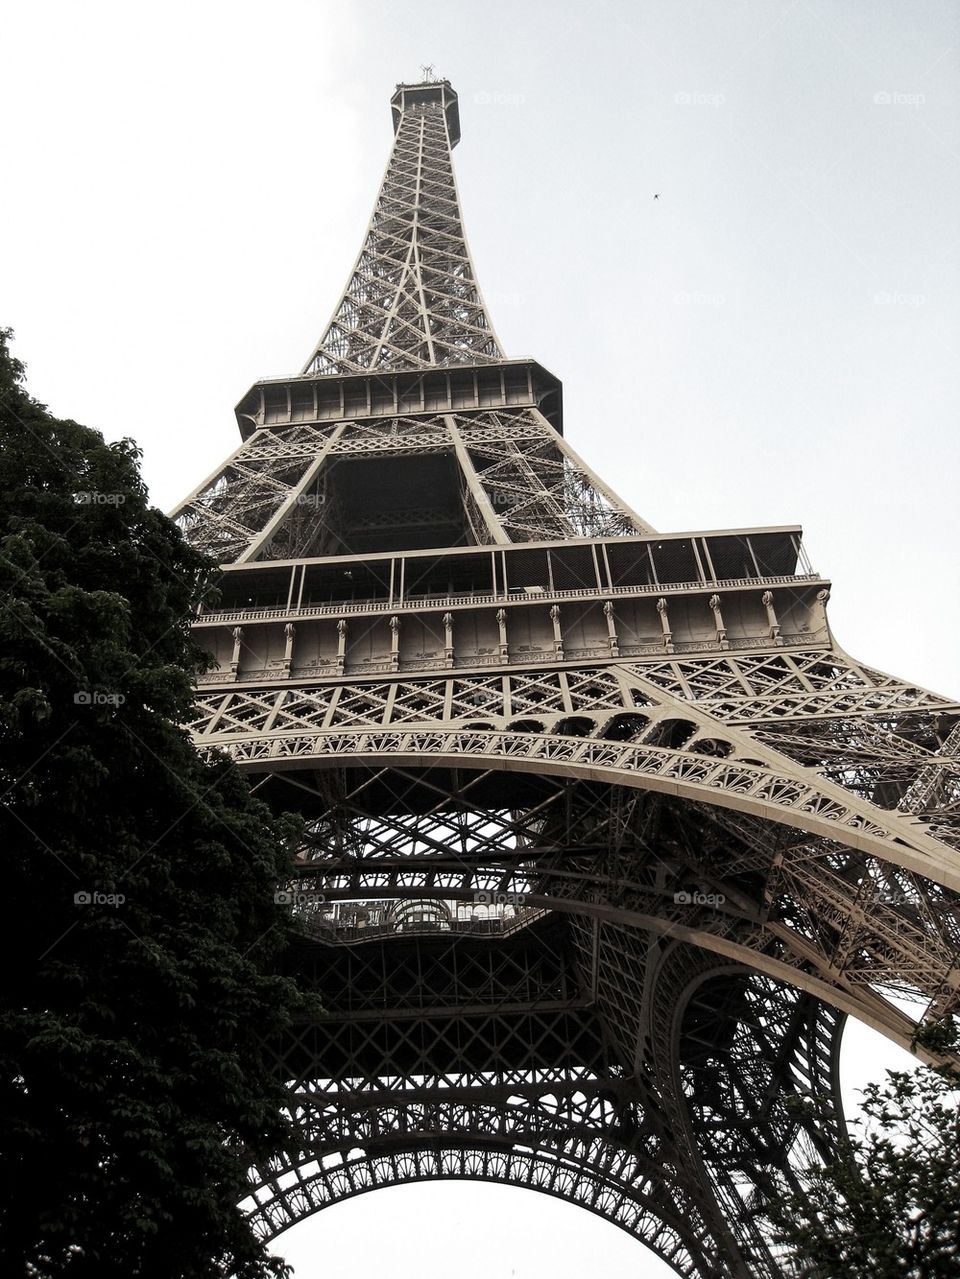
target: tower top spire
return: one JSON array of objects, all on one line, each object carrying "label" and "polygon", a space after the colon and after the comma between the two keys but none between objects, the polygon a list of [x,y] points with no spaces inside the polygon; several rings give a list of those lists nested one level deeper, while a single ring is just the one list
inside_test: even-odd
[{"label": "tower top spire", "polygon": [[485,310],[464,234],[450,152],[460,136],[458,98],[447,79],[426,79],[414,84],[398,83],[390,100],[396,138],[362,247],[344,293],[323,336],[304,367],[303,374],[344,375],[373,369],[390,372],[457,364],[474,364],[501,360],[504,356]]}]

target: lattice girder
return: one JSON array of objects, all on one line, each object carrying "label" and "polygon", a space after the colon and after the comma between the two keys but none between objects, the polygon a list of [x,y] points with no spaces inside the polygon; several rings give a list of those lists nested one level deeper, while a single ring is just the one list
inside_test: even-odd
[{"label": "lattice girder", "polygon": [[[225,563],[249,563],[352,552],[357,537],[382,525],[390,507],[371,507],[382,474],[368,463],[398,459],[448,461],[457,479],[446,491],[450,511],[440,524],[460,521],[463,539],[474,545],[599,536],[612,537],[648,533],[650,528],[595,476],[537,407],[450,414],[421,414],[330,423],[302,420],[285,428],[260,425],[231,457],[171,513],[190,542]],[[413,519],[411,511],[400,504],[401,527]],[[416,523],[424,522],[424,502],[417,500]]]},{"label": "lattice girder", "polygon": [[[557,782],[548,796],[541,781],[528,816],[513,808],[507,816],[483,806],[498,785],[495,774],[460,773],[457,791],[444,788],[439,771],[428,772],[433,791],[425,793],[421,773],[392,767],[386,777],[360,773],[353,799],[336,800],[327,792],[328,817],[316,824],[304,848],[298,887],[322,893],[325,900],[438,898],[467,903],[503,893],[532,911],[546,910],[645,929],[656,935],[680,937],[711,952],[797,986],[881,1029],[907,1047],[914,1024],[890,1002],[889,995],[923,993],[955,1007],[960,999],[958,894],[835,841],[804,838],[784,827],[709,806],[601,786]],[[570,795],[589,800],[590,820],[571,825]],[[389,818],[375,815],[391,795],[413,809]],[[613,812],[634,814],[622,828]],[[289,774],[275,778],[281,791]]]},{"label": "lattice girder", "polygon": [[[670,1005],[668,1018],[653,1016],[654,1033],[665,1024],[668,1033],[651,1046],[650,1064],[630,1081],[602,1042],[611,1018],[596,1024],[583,993],[571,1003],[580,1009],[578,1031],[561,1030],[559,1054],[549,1023],[570,1011],[553,1010],[564,934],[555,921],[530,930],[514,947],[513,968],[546,946],[548,978],[527,980],[527,1004],[517,1003],[515,978],[502,991],[485,960],[461,968],[436,955],[449,952],[450,940],[395,937],[385,954],[370,946],[322,948],[309,960],[329,1013],[278,1056],[278,1070],[298,1080],[293,1101],[302,1144],[251,1175],[251,1210],[258,1231],[271,1238],[302,1216],[380,1185],[444,1176],[486,1178],[554,1193],[599,1213],[638,1237],[684,1275],[776,1275],[766,1243],[756,1227],[701,1217],[706,1185],[725,1191],[730,1179],[729,1161],[708,1167],[671,1142],[688,1104],[700,1106],[702,1068],[674,1024],[684,1025],[689,994],[711,975],[688,948],[673,946],[660,956],[654,1005]],[[822,1108],[835,1082],[836,1021],[821,1031],[813,1002],[770,984],[753,988],[741,970],[724,969],[725,978],[755,991],[747,1025],[768,1047],[763,1092],[767,1114],[754,1113],[748,1146],[761,1182],[790,1173],[759,1154],[776,1149],[787,1123],[792,1138],[811,1127],[810,1112],[800,1125],[787,1105],[797,1095]],[[523,1063],[504,1062],[502,1044],[510,1039],[510,1022],[533,1016],[542,1029],[519,1036],[526,1047]],[[621,930],[619,949],[626,969],[645,970],[648,944],[637,945]],[[447,1056],[443,1072],[426,1074],[422,1045],[441,1041]],[[304,1064],[336,1062],[337,1077],[306,1078]],[[403,978],[403,967],[438,975],[443,988]],[[741,1051],[722,1068],[756,1073],[758,1064]],[[399,1049],[384,1049],[382,1025],[394,1025]],[[372,998],[369,1019],[355,998],[366,989]],[[711,1085],[704,1097],[718,1119],[716,1088]],[[569,969],[562,984],[569,994],[580,978]],[[590,972],[589,942],[581,956],[580,974]],[[724,1121],[740,1131],[741,1118],[732,1111]],[[690,1043],[705,1043],[702,1021]],[[394,1005],[391,991],[406,991],[402,1004]],[[370,1044],[379,1074],[370,1074]],[[730,1042],[728,1024],[716,1044]],[[811,1134],[825,1150],[826,1136]]]},{"label": "lattice girder", "polygon": [[[957,775],[957,762],[903,736],[898,764],[902,786],[889,797],[894,806],[881,806],[863,795],[876,793],[875,762],[865,753],[834,778],[784,755],[747,724],[715,719],[711,702],[687,702],[646,677],[645,666],[613,663],[603,667],[546,672],[513,672],[506,678],[397,680],[343,687],[334,707],[328,687],[274,693],[245,689],[224,701],[222,693],[210,694],[205,703],[214,717],[201,728],[204,743],[225,748],[244,766],[257,770],[325,766],[346,755],[370,765],[389,756],[396,764],[429,755],[438,767],[501,767],[583,777],[681,794],[778,821],[876,855],[903,869],[960,890],[960,864],[943,842],[926,832],[925,814],[905,813],[896,806],[897,798],[935,757],[947,777]],[[908,708],[908,726],[925,725],[935,716],[956,717],[959,708],[941,699],[935,712]],[[484,720],[462,714],[467,697]],[[578,706],[577,688],[591,690]],[[250,715],[236,716],[245,705]]]},{"label": "lattice girder", "polygon": [[[252,1204],[257,1228],[270,1237],[305,1213],[380,1184],[444,1175],[489,1178],[557,1194],[609,1218],[644,1241],[683,1275],[737,1274],[711,1261],[723,1223],[703,1221],[699,1190],[687,1182],[678,1151],[672,1150],[653,1084],[630,1085],[603,1047],[601,1031],[579,996],[578,1030],[560,1029],[562,1048],[558,1054],[552,1004],[559,970],[568,989],[580,984],[555,923],[546,923],[512,943],[514,968],[531,958],[536,971],[550,971],[546,988],[530,973],[526,1006],[517,1004],[514,980],[503,990],[496,977],[490,986],[486,962],[451,965],[448,959],[431,959],[430,950],[449,953],[449,941],[411,939],[394,947],[385,966],[367,947],[325,949],[312,961],[327,1014],[315,1030],[326,1047],[291,1045],[277,1067],[289,1077],[300,1071],[304,1059],[325,1063],[332,1051],[340,1079],[302,1080],[294,1096],[303,1143],[252,1178]],[[422,1055],[376,1049],[382,1062],[380,1078],[370,1078],[366,1047],[384,1020],[396,1024],[400,1044],[442,1041],[449,1055],[443,1075],[424,1077]],[[394,987],[408,992],[402,1004],[377,1021],[352,1024],[341,1007],[347,991],[352,1005],[357,991],[376,990],[388,969]],[[503,1044],[510,1039],[510,1022],[533,1017],[542,1029],[522,1032],[523,1059],[513,1065],[503,1060]],[[406,966],[441,974],[446,1006],[437,990],[395,975]],[[350,1042],[351,1060],[340,1063],[336,1044]],[[418,1002],[428,1018],[423,1024],[415,1017]],[[351,1017],[363,1017],[362,1005]]]},{"label": "lattice girder", "polygon": [[502,359],[503,355],[484,308],[463,231],[452,164],[448,109],[455,96],[448,86],[438,85],[436,91],[415,102],[405,102],[398,116],[394,146],[357,263],[333,318],[303,371],[318,374],[339,374],[373,368],[394,370],[452,363]]}]

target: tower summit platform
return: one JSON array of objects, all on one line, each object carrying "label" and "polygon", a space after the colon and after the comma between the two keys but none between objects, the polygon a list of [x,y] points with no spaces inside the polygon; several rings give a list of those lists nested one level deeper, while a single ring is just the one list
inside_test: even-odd
[{"label": "tower summit platform", "polygon": [[404,111],[439,106],[445,115],[451,150],[461,138],[458,97],[448,80],[430,80],[412,84],[398,84],[391,100],[395,133],[399,129]]}]

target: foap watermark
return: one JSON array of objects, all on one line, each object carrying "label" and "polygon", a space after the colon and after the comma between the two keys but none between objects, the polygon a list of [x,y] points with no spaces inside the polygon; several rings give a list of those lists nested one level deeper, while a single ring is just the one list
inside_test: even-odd
[{"label": "foap watermark", "polygon": [[674,104],[681,105],[706,106],[716,108],[722,107],[726,100],[725,95],[718,93],[712,93],[685,91],[677,91],[674,96]]},{"label": "foap watermark", "polygon": [[473,894],[473,903],[485,905],[502,905],[519,906],[525,904],[527,894],[515,892],[498,892],[487,890],[479,890]]},{"label": "foap watermark", "polygon": [[76,492],[73,496],[75,503],[81,505],[106,506],[110,505],[117,506],[124,504],[126,500],[126,495],[122,493],[108,493],[93,490]]},{"label": "foap watermark", "polygon": [[905,93],[898,91],[877,91],[873,96],[873,102],[877,105],[884,105],[905,106],[913,109],[917,109],[926,103],[926,96],[918,93]]},{"label": "foap watermark", "polygon": [[515,107],[524,105],[526,101],[525,95],[521,93],[506,93],[499,91],[478,91],[473,96],[473,100],[476,105],[510,106]]},{"label": "foap watermark", "polygon": [[122,693],[80,690],[74,693],[73,700],[74,704],[80,706],[107,706],[118,707],[126,703],[126,697]]},{"label": "foap watermark", "polygon": [[912,293],[893,291],[879,291],[874,294],[873,300],[875,305],[892,306],[906,306],[917,308],[925,304],[927,300],[926,295],[919,293]]},{"label": "foap watermark", "polygon": [[318,508],[324,506],[327,501],[326,495],[322,493],[301,493],[299,494],[292,494],[287,497],[282,504],[284,508],[289,508],[295,506],[313,508]]},{"label": "foap watermark", "polygon": [[526,305],[527,296],[521,292],[499,291],[484,294],[485,301],[491,309],[496,310],[502,307],[520,307]]},{"label": "foap watermark", "polygon": [[680,305],[687,305],[720,307],[726,303],[726,296],[720,293],[710,293],[686,290],[675,293],[675,304]]},{"label": "foap watermark", "polygon": [[81,890],[74,893],[73,898],[74,905],[85,905],[108,906],[116,907],[124,904],[126,897],[121,893],[106,893],[96,890],[89,891]]},{"label": "foap watermark", "polygon": [[325,904],[327,899],[324,894],[312,891],[290,890],[276,890],[273,896],[274,904],[297,907]]},{"label": "foap watermark", "polygon": [[673,894],[674,904],[716,907],[725,903],[726,899],[725,895],[721,893],[706,893],[699,890],[690,891],[680,890]]}]

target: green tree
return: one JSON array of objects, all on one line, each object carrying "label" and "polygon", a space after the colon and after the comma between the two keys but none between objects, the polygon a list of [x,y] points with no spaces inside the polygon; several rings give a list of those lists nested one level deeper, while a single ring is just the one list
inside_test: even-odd
[{"label": "green tree", "polygon": [[[955,1279],[960,1272],[960,1075],[950,1064],[936,1068],[923,1067],[907,1072],[888,1071],[885,1083],[869,1085],[863,1090],[862,1117],[853,1122],[832,1163],[805,1169],[803,1189],[770,1206],[770,1216],[778,1242],[786,1248],[791,1273],[806,1279]],[[950,1019],[919,1034],[917,1042],[941,1054],[957,1053],[958,1035]]]},{"label": "green tree", "polygon": [[264,1046],[302,1009],[295,985],[279,973],[292,926],[272,893],[285,868],[290,831],[257,800],[229,761],[202,759],[184,731],[202,655],[190,639],[187,620],[208,588],[212,566],[185,543],[175,525],[148,504],[133,443],[106,444],[97,431],[52,416],[23,389],[23,366],[9,355],[8,332],[0,337],[0,826],[4,902],[0,1022],[0,1271],[56,1279],[65,1276],[259,1277],[277,1272],[236,1207],[245,1192],[245,1158],[274,1148],[285,1139],[284,1093]]}]

